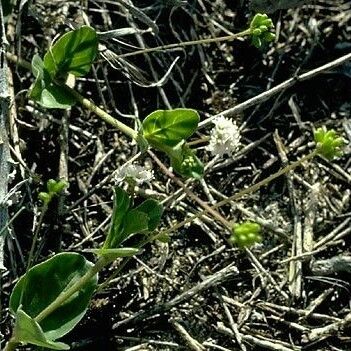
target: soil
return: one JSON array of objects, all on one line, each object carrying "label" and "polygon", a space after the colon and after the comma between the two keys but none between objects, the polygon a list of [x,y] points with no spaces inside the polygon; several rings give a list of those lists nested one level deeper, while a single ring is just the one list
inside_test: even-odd
[{"label": "soil", "polygon": [[[102,291],[96,294],[86,315],[75,329],[61,340],[78,350],[351,350],[350,317],[350,267],[347,260],[350,254],[351,192],[351,62],[347,61],[335,68],[325,71],[232,116],[241,129],[241,148],[237,154],[214,162],[201,141],[196,154],[207,164],[211,162],[202,182],[188,182],[186,187],[211,205],[265,178],[313,149],[313,130],[323,125],[336,130],[346,140],[343,156],[332,162],[318,157],[257,191],[218,209],[222,216],[234,223],[250,220],[262,224],[264,241],[247,251],[227,245],[229,235],[222,225],[209,216],[193,222],[172,233],[168,243],[155,242],[145,247],[142,253],[129,261],[118,276]],[[249,39],[202,45],[129,57],[111,66],[101,55],[88,76],[77,80],[76,89],[112,115],[133,127],[153,110],[186,107],[198,110],[202,120],[231,108],[289,79],[310,71],[349,53],[351,49],[351,2],[344,0],[319,0],[270,14],[276,29],[276,41],[259,49],[252,46]],[[10,234],[6,241],[6,270],[1,281],[1,332],[6,340],[10,337],[13,320],[7,308],[12,287],[25,271],[33,234],[33,224],[38,218],[40,206],[37,196],[48,179],[66,178],[70,184],[67,193],[53,202],[44,218],[36,251],[36,262],[61,251],[78,252],[101,245],[108,230],[115,181],[102,181],[138,153],[138,147],[126,137],[78,105],[67,111],[44,109],[26,97],[33,80],[31,73],[10,63],[14,95],[12,115],[19,133],[10,132],[13,163],[10,189],[25,179],[9,209],[11,218],[21,211],[10,226]],[[112,1],[50,1],[27,2],[8,19],[7,28],[10,50],[29,62],[35,53],[43,55],[57,35],[87,22],[99,32],[130,27],[147,30],[141,35],[132,34],[102,41],[101,54],[109,50],[118,55],[135,50],[143,45],[150,47],[235,33],[246,28],[252,13],[245,1],[204,0]],[[165,210],[160,229],[165,229],[200,211],[201,207],[186,195],[183,190],[163,173],[149,154],[143,154],[136,163],[153,168],[154,180],[137,188],[136,202],[149,195],[164,202]],[[319,249],[291,261],[300,232],[303,240],[311,232],[313,245]],[[318,265],[331,258],[341,259],[342,263],[330,272],[315,269]],[[122,262],[118,261],[100,274],[101,282],[112,274]],[[195,134],[192,141],[208,136],[213,123]],[[177,58],[175,65],[164,84],[154,87]],[[200,289],[189,297],[171,305],[183,292]],[[218,280],[201,290],[202,285],[212,275]],[[147,19],[152,20],[159,32],[150,32]],[[167,157],[156,155],[168,166]],[[335,234],[324,243],[320,242],[331,233]],[[286,161],[277,140],[284,146]],[[95,257],[85,254],[91,261]]]}]

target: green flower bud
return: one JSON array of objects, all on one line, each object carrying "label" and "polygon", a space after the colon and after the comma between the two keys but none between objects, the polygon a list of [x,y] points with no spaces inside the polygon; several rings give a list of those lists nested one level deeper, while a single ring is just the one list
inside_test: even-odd
[{"label": "green flower bud", "polygon": [[257,28],[256,28],[252,30],[252,34],[253,36],[257,36],[261,35],[261,30]]},{"label": "green flower bud", "polygon": [[250,31],[252,39],[252,44],[258,48],[261,47],[264,42],[269,42],[273,41],[275,37],[274,33],[270,32],[270,30],[274,28],[273,21],[265,14],[259,14],[259,13],[255,15],[250,24]]},{"label": "green flower bud", "polygon": [[44,205],[48,205],[50,202],[52,198],[52,196],[48,193],[44,192],[40,192],[38,195],[38,199],[43,202]]},{"label": "green flower bud", "polygon": [[68,183],[66,181],[62,180],[56,181],[52,179],[49,179],[47,182],[47,188],[49,193],[52,193],[56,195],[60,194],[64,189],[68,187]]},{"label": "green flower bud", "polygon": [[47,189],[49,193],[53,193],[55,192],[54,189],[56,185],[56,180],[52,179],[49,179],[47,182],[46,187],[47,185]]},{"label": "green flower bud", "polygon": [[232,234],[230,238],[231,242],[241,248],[249,247],[257,243],[262,242],[262,237],[260,233],[261,231],[261,226],[254,222],[245,222],[241,224],[234,224],[232,230]]},{"label": "green flower bud", "polygon": [[54,188],[54,192],[57,194],[59,194],[65,190],[68,186],[69,185],[68,182],[67,182],[63,180],[58,180]]},{"label": "green flower bud", "polygon": [[204,167],[202,163],[193,150],[190,149],[186,144],[182,142],[171,149],[168,153],[171,158],[171,164],[174,169],[180,174],[184,176],[199,179],[203,177]]},{"label": "green flower bud", "polygon": [[263,38],[265,42],[271,42],[275,40],[276,36],[274,33],[270,32],[267,32],[263,34]]},{"label": "green flower bud", "polygon": [[331,129],[332,130],[327,130],[325,126],[317,129],[314,133],[314,138],[316,145],[317,153],[331,161],[334,157],[340,157],[342,154],[342,148],[344,144],[343,138],[339,137],[335,131]]}]

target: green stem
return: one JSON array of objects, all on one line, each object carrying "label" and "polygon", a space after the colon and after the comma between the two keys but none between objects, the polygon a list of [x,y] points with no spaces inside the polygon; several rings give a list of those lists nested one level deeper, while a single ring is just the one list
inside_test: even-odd
[{"label": "green stem", "polygon": [[93,267],[90,268],[85,275],[84,275],[74,284],[70,288],[63,292],[48,306],[35,317],[34,320],[39,323],[53,312],[58,308],[68,299],[75,293],[83,288],[89,281],[92,278],[100,271],[102,270],[105,265],[109,263],[109,262],[106,258],[102,257],[98,259],[98,260]]},{"label": "green stem", "polygon": [[231,41],[240,37],[243,37],[251,34],[251,29],[248,29],[238,33],[220,37],[209,38],[183,42],[179,43],[176,43],[149,48],[139,50],[128,53],[118,55],[117,58],[124,58],[137,55],[145,54],[158,51],[162,51],[179,48],[190,46],[207,44],[211,43],[227,41]]},{"label": "green stem", "polygon": [[216,208],[228,203],[228,202],[236,200],[240,198],[244,195],[249,194],[254,192],[263,186],[267,185],[273,180],[289,172],[299,166],[303,163],[315,157],[318,152],[316,148],[312,152],[298,160],[290,164],[273,174],[259,182],[247,188],[242,190],[228,198],[220,202],[212,207]]},{"label": "green stem", "polygon": [[39,234],[44,218],[45,214],[46,213],[48,209],[48,205],[44,204],[41,211],[39,219],[34,232],[31,248],[30,250],[25,274],[24,287],[22,290],[20,299],[20,303],[21,305],[23,299],[23,295],[27,285],[28,278],[27,274],[32,265],[32,264],[34,260],[34,253]]},{"label": "green stem", "polygon": [[154,153],[150,150],[147,150],[149,154],[157,164],[163,173],[176,183],[177,185],[181,187],[186,194],[193,200],[199,204],[205,211],[213,216],[217,220],[226,227],[229,231],[232,225],[218,212],[209,206],[206,202],[201,199],[194,193],[177,177],[171,172],[168,169]]},{"label": "green stem", "polygon": [[102,109],[96,105],[90,100],[84,97],[75,90],[66,85],[62,86],[72,95],[73,95],[78,102],[84,107],[90,111],[94,113],[104,121],[109,124],[118,129],[125,134],[134,140],[138,140],[138,133],[130,127],[119,121]]}]

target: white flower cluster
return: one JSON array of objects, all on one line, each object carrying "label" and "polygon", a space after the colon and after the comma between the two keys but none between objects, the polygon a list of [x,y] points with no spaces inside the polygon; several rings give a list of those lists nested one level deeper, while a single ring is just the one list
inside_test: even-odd
[{"label": "white flower cluster", "polygon": [[117,172],[115,176],[115,180],[117,184],[118,184],[125,180],[131,179],[136,182],[135,183],[139,185],[146,182],[150,182],[153,178],[153,171],[148,170],[144,167],[139,165],[127,164],[129,165],[123,166],[117,171]]},{"label": "white flower cluster", "polygon": [[215,125],[210,134],[210,139],[209,144],[206,148],[206,150],[211,152],[214,156],[218,155],[218,156],[222,157],[227,154],[229,157],[233,154],[238,150],[240,143],[240,135],[239,130],[235,122],[223,116],[219,116],[213,120],[214,125]]}]

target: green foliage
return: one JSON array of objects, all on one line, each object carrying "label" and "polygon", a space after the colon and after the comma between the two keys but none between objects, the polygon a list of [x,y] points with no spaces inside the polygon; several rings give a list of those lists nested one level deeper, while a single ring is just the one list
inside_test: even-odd
[{"label": "green foliage", "polygon": [[339,137],[336,132],[332,129],[328,131],[325,126],[317,129],[314,133],[314,139],[316,143],[317,153],[331,161],[334,157],[340,157],[342,154],[342,148],[344,144],[343,138]]},{"label": "green foliage", "polygon": [[[35,318],[61,294],[87,273],[87,272],[93,265],[81,255],[76,253],[61,253],[31,268],[28,273],[21,277],[13,289],[10,299],[10,310],[13,315],[18,315],[20,309],[31,318]],[[63,336],[73,329],[85,314],[92,296],[97,286],[97,273],[83,285],[81,289],[64,302],[60,307],[55,310],[39,323],[40,328],[46,339],[47,340],[53,341]],[[39,329],[22,314],[25,325],[29,326],[28,333],[34,337],[37,333]],[[33,340],[18,340],[38,345]],[[33,334],[34,329],[38,330]]]},{"label": "green foliage", "polygon": [[150,232],[154,231],[157,227],[158,226],[163,212],[163,208],[156,200],[152,199],[147,199],[141,204],[135,208],[135,210],[146,215],[148,219],[147,224],[147,230]]},{"label": "green foliage", "polygon": [[115,187],[114,205],[110,229],[102,250],[119,248],[120,245],[128,238],[132,235],[137,233],[146,234],[155,230],[159,223],[163,212],[163,208],[156,200],[148,199],[138,206],[132,209],[131,201],[127,192],[119,187]]},{"label": "green foliage", "polygon": [[43,202],[43,204],[47,206],[51,201],[53,197],[58,195],[60,194],[68,187],[68,183],[64,180],[60,180],[56,181],[50,178],[47,182],[46,186],[47,188],[47,192],[41,192],[38,194],[38,198]]},{"label": "green foliage", "polygon": [[97,35],[94,29],[88,26],[83,26],[78,29],[69,32],[60,37],[52,46],[44,56],[44,67],[52,79],[58,79],[62,77],[65,81],[67,74],[72,74],[77,77],[84,76],[89,72],[98,52],[98,42]]},{"label": "green foliage", "polygon": [[56,342],[47,338],[47,337],[38,323],[21,309],[18,309],[16,316],[16,322],[14,330],[14,335],[16,342],[24,344],[32,344],[41,347],[57,350],[68,350],[69,346],[65,344],[60,342]]},{"label": "green foliage", "polygon": [[32,70],[36,79],[30,90],[30,97],[44,107],[49,108],[54,108],[67,109],[75,103],[75,98],[66,90],[61,85],[66,82],[68,75],[71,74],[77,77],[87,74],[98,53],[98,42],[95,30],[88,26],[82,26],[81,28],[68,32],[58,39],[48,51],[45,55],[43,60],[37,55],[34,56],[32,62]]},{"label": "green foliage", "polygon": [[135,233],[142,233],[147,231],[148,229],[148,223],[149,219],[147,214],[143,212],[139,211],[135,209],[130,209],[126,214],[123,220],[124,227],[123,230],[123,237],[126,238]]},{"label": "green foliage", "polygon": [[53,108],[66,109],[72,106],[75,102],[75,98],[72,96],[60,86],[53,82],[49,74],[45,68],[42,60],[39,55],[34,55],[32,62],[32,71],[36,79],[34,83],[31,87],[29,93],[29,97],[38,103],[42,106],[46,108]]},{"label": "green foliage", "polygon": [[190,109],[177,109],[173,110],[159,110],[152,113],[146,117],[142,124],[143,134],[146,140],[153,146],[161,150],[163,146],[168,146],[173,147],[190,137],[196,130],[198,123],[200,119],[197,111]]},{"label": "green foliage", "polygon": [[232,230],[232,234],[230,238],[231,242],[241,248],[253,246],[256,243],[262,242],[261,230],[261,226],[254,222],[245,222],[241,224],[234,224]]},{"label": "green foliage", "polygon": [[253,45],[259,48],[264,44],[262,43],[268,43],[274,40],[275,39],[275,35],[273,32],[269,31],[274,28],[274,26],[272,20],[265,14],[261,14],[259,13],[255,15],[250,24],[250,31]]},{"label": "green foliage", "polygon": [[143,135],[150,145],[161,151],[165,152],[170,158],[172,166],[176,172],[185,177],[199,178],[203,177],[204,169],[203,165],[192,150],[186,145],[186,141],[196,130],[200,119],[198,114],[195,110],[189,109],[177,109],[173,110],[162,110],[156,111],[147,116],[143,123],[142,127]]}]

